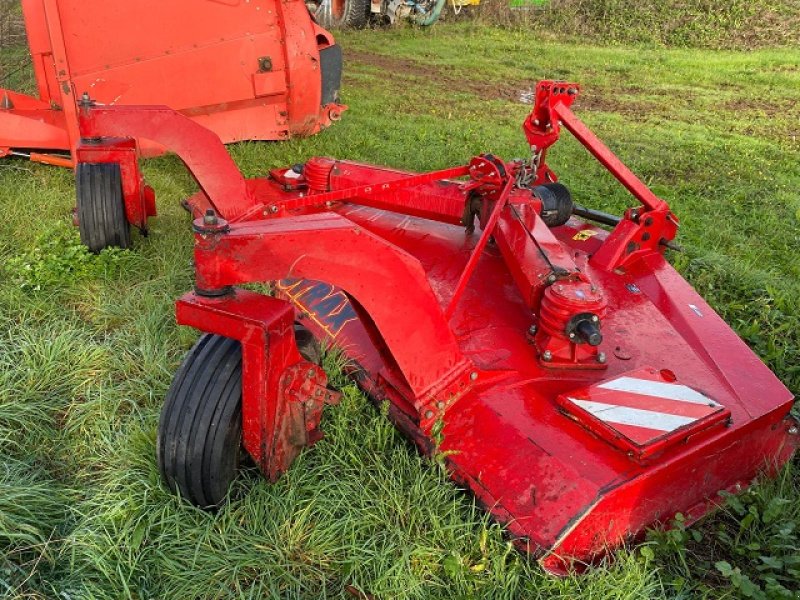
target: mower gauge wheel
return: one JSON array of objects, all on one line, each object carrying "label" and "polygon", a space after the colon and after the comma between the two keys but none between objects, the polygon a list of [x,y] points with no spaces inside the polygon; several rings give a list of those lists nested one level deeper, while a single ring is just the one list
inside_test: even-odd
[{"label": "mower gauge wheel", "polygon": [[239,467],[242,430],[241,402],[242,364],[240,343],[236,340],[207,333],[201,337],[186,356],[169,389],[159,422],[157,444],[157,460],[161,474],[168,487],[196,506],[203,508],[214,508],[222,504]]},{"label": "mower gauge wheel", "polygon": [[130,226],[126,218],[119,164],[114,163],[78,163],[76,171],[77,213],[81,241],[93,252],[98,252],[110,246],[126,248],[131,244]]},{"label": "mower gauge wheel", "polygon": [[[211,509],[218,507],[224,502],[230,485],[236,477],[241,457],[242,423],[242,363],[240,342],[218,335],[204,334],[187,354],[170,387],[160,417],[156,447],[158,466],[163,479],[171,490],[200,508]],[[321,363],[320,348],[310,331],[301,325],[295,324],[295,337],[298,349],[304,359],[317,364]]]}]

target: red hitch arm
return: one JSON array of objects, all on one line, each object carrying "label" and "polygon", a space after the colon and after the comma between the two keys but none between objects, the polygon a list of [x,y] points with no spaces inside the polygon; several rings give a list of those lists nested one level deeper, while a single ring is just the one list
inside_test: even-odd
[{"label": "red hitch arm", "polygon": [[650,210],[664,210],[668,209],[667,203],[658,197],[572,112],[570,108],[563,103],[559,102],[554,105],[553,110],[564,126],[634,197]]}]

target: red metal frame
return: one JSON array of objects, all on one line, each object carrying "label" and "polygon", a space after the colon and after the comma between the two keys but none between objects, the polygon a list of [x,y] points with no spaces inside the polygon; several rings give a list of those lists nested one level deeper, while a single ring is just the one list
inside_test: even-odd
[{"label": "red metal frame", "polygon": [[[81,123],[86,136],[102,137],[146,130],[179,153],[202,189],[189,203],[194,213],[196,291],[178,303],[178,323],[247,341],[245,360],[245,440],[270,479],[275,477],[264,442],[278,430],[282,405],[270,387],[297,357],[282,359],[283,346],[242,331],[270,331],[279,312],[284,333],[294,313],[319,335],[334,339],[358,367],[354,374],[371,397],[389,401],[391,418],[426,452],[445,452],[453,478],[465,484],[526,550],[538,557],[547,570],[562,573],[593,561],[650,526],[667,523],[677,511],[694,521],[716,504],[719,490],[742,489],[763,469],[781,466],[797,447],[797,425],[789,416],[793,396],[665,260],[662,253],[677,231],[677,218],[569,110],[577,85],[542,81],[525,130],[533,149],[534,185],[557,179],[544,160],[563,123],[642,203],[628,211],[611,233],[574,218],[561,225],[546,226],[540,189],[526,181],[529,166],[483,154],[463,166],[422,175],[327,158],[308,160],[303,173],[276,169],[268,179],[243,180],[226,152],[195,124],[162,108],[135,109],[87,107]],[[284,303],[233,287],[254,281],[274,281]],[[603,332],[596,346],[570,334],[577,318]],[[479,237],[471,234],[474,215],[484,229]],[[308,402],[317,387],[298,392]]]},{"label": "red metal frame", "polygon": [[[26,28],[38,90],[37,98],[0,88],[4,108],[0,108],[0,153],[11,148],[50,151],[74,151],[79,141],[78,102],[84,92],[103,105],[166,103],[216,133],[225,143],[243,140],[280,140],[314,134],[339,119],[346,107],[323,97],[322,53],[335,46],[331,35],[312,21],[302,0],[252,0],[248,2],[220,2],[216,0],[140,0],[124,3],[112,3],[101,0],[22,0]],[[144,138],[139,145],[146,155],[160,153],[164,147]],[[63,157],[39,153],[34,158],[40,162],[63,165]]]}]

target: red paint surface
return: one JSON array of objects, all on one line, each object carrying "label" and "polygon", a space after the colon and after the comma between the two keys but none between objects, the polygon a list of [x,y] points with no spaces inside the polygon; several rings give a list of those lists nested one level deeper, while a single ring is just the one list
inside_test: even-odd
[{"label": "red paint surface", "polygon": [[[179,0],[137,0],[133,2],[109,2],[105,0],[22,0],[26,29],[38,90],[38,98],[0,89],[0,97],[7,92],[14,108],[0,111],[0,147],[60,150],[74,150],[79,140],[76,103],[84,92],[103,105],[161,104],[170,106],[216,133],[225,143],[243,140],[278,140],[315,133],[331,124],[347,107],[335,104],[321,105],[320,50],[333,44],[332,36],[313,22],[302,0],[197,1]],[[160,153],[165,148],[143,137],[141,146],[146,154]],[[268,56],[272,67],[265,72],[258,61]]]},{"label": "red paint surface", "polygon": [[[390,416],[425,452],[444,451],[453,474],[550,571],[561,572],[597,558],[654,525],[667,522],[679,511],[694,521],[719,499],[718,492],[747,485],[763,468],[783,465],[797,446],[797,435],[790,435],[792,395],[662,256],[663,244],[675,236],[677,221],[666,206],[641,193],[642,206],[629,210],[611,233],[573,218],[567,225],[548,229],[538,216],[542,204],[525,189],[507,190],[508,177],[515,177],[522,165],[478,156],[470,164],[491,163],[499,169],[472,169],[463,181],[435,181],[446,171],[376,191],[375,187],[413,174],[337,160],[331,168],[326,191],[314,192],[281,178],[246,181],[246,195],[233,198],[200,193],[189,201],[197,214],[212,205],[228,221],[204,229],[203,219],[195,220],[195,268],[198,289],[216,291],[247,282],[281,280],[276,290],[294,305],[298,316],[320,335],[331,336],[360,368],[355,374],[370,396],[391,402]],[[690,386],[724,407],[667,436],[629,439],[577,413],[568,414],[560,397],[590,393],[595,385],[647,368],[653,377]],[[604,340],[596,349],[570,341],[559,324],[588,308],[598,315]],[[478,198],[481,216],[495,215],[494,243],[479,246],[480,232],[468,233],[459,224],[465,205]],[[205,185],[228,170],[183,156],[204,190],[237,185],[240,177]],[[552,285],[564,287],[548,294],[564,314],[547,326],[547,341],[530,331],[540,318],[542,299]],[[542,92],[533,111],[568,118],[571,130],[584,131],[559,98]],[[179,311],[179,322],[225,335],[232,320],[188,319]],[[545,345],[554,343],[571,357],[556,364],[544,360]],[[596,156],[609,151],[583,132],[582,140]],[[212,306],[220,300],[196,296],[196,304]],[[255,420],[245,419],[245,439],[251,438]],[[565,299],[579,291],[587,302]],[[458,292],[451,316],[445,312]],[[541,162],[542,176],[553,173]],[[655,398],[651,408],[666,408]],[[259,360],[272,361],[267,350]]]}]

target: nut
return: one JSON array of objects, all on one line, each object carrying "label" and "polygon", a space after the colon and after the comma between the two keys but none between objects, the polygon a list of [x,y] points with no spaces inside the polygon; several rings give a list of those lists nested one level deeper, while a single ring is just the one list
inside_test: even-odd
[{"label": "nut", "polygon": [[551,361],[553,356],[551,350],[547,350],[543,352],[542,356],[542,360],[547,362]]}]

